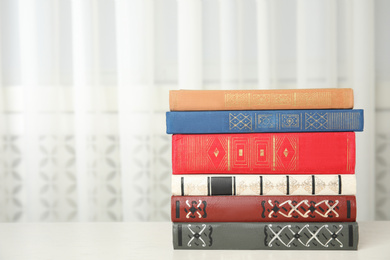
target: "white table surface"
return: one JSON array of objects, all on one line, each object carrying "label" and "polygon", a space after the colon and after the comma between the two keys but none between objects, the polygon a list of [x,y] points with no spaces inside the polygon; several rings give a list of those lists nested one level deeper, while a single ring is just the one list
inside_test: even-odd
[{"label": "white table surface", "polygon": [[0,223],[0,259],[5,260],[64,259],[68,260],[75,259],[114,259],[152,259],[156,260],[165,259],[190,260],[206,259],[210,260],[229,259],[261,260],[270,259],[318,260],[323,259],[335,260],[362,259],[366,260],[370,259],[390,259],[390,221],[388,222],[359,222],[360,231],[359,251],[282,251],[216,250],[212,251],[184,250],[172,250],[172,240],[171,223],[167,222],[115,223],[51,223],[47,224],[27,223]]}]

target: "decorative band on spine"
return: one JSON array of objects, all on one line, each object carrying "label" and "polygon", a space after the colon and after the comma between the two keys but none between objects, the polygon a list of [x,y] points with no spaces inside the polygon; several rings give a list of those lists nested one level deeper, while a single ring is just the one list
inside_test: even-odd
[{"label": "decorative band on spine", "polygon": [[211,194],[211,188],[210,177],[207,177],[207,186],[208,194],[206,195],[210,196]]},{"label": "decorative band on spine", "polygon": [[237,177],[233,176],[233,195],[236,195],[236,178]]},{"label": "decorative band on spine", "polygon": [[349,247],[353,247],[353,227],[352,225],[348,225],[348,230],[349,244],[348,242]]},{"label": "decorative band on spine", "polygon": [[176,203],[176,218],[180,218],[180,201],[177,200]]},{"label": "decorative band on spine", "polygon": [[341,175],[338,175],[339,189],[338,194],[342,194],[342,182]]},{"label": "decorative band on spine", "polygon": [[181,248],[182,244],[182,225],[180,224],[178,224],[178,246],[180,246]]},{"label": "decorative band on spine", "polygon": [[181,177],[181,196],[184,196],[184,177]]},{"label": "decorative band on spine", "polygon": [[287,183],[286,187],[287,185],[286,195],[289,195],[290,191],[289,186],[289,177],[287,174],[286,179]]},{"label": "decorative band on spine", "polygon": [[315,195],[315,177],[316,176],[312,175],[312,195]]},{"label": "decorative band on spine", "polygon": [[260,176],[260,195],[263,195],[263,178],[264,177]]}]

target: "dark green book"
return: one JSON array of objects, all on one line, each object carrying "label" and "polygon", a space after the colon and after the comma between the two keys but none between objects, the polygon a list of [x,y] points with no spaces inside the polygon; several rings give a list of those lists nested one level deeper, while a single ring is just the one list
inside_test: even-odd
[{"label": "dark green book", "polygon": [[190,249],[217,250],[221,249],[228,250],[232,249],[255,250],[353,250],[357,250],[358,242],[358,226],[357,222],[334,222],[296,223],[292,222],[286,223],[259,223],[239,222],[235,223],[227,222],[217,222],[215,223],[173,223],[173,243],[174,249]]}]

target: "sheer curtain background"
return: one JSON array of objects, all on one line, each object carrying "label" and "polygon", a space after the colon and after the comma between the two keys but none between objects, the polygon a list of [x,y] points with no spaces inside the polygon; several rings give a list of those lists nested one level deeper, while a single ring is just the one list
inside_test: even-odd
[{"label": "sheer curtain background", "polygon": [[19,0],[0,0],[0,221],[20,222],[31,221],[169,221],[170,214],[171,137],[165,134],[165,113],[168,109],[168,89],[244,89],[352,87],[355,92],[355,107],[365,109],[365,131],[357,134],[358,220],[390,219],[390,91],[389,87],[390,63],[390,36],[388,29],[390,22],[390,0],[297,0],[293,1],[271,0]]}]

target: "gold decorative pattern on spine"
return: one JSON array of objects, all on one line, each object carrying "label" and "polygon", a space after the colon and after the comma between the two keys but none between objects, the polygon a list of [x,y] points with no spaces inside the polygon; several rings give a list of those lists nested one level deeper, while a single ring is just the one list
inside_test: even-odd
[{"label": "gold decorative pattern on spine", "polygon": [[275,139],[275,135],[273,135],[272,139],[273,137],[273,171],[275,171],[276,156],[276,152]]},{"label": "gold decorative pattern on spine", "polygon": [[331,105],[331,92],[299,92],[301,93],[297,93],[297,104],[300,105],[307,107],[309,106],[316,107],[322,107]]},{"label": "gold decorative pattern on spine", "polygon": [[331,112],[333,113],[329,113],[329,129],[341,130],[350,129],[357,129],[359,126],[360,116],[359,112]]},{"label": "gold decorative pattern on spine", "polygon": [[274,128],[274,126],[273,119],[274,115],[268,114],[258,114],[257,117],[257,124],[256,122],[257,127],[255,128]]},{"label": "gold decorative pattern on spine", "polygon": [[349,171],[349,138],[347,138],[347,171]]},{"label": "gold decorative pattern on spine", "polygon": [[233,113],[229,113],[229,130],[236,129],[236,130],[240,130],[245,129],[252,130],[252,118],[250,114],[242,113],[237,113],[239,114]]},{"label": "gold decorative pattern on spine", "polygon": [[250,93],[226,93],[225,96],[225,107],[237,107],[250,106]]},{"label": "gold decorative pattern on spine", "polygon": [[299,114],[282,114],[282,128],[299,128],[300,123],[299,120]]},{"label": "gold decorative pattern on spine", "polygon": [[231,169],[230,164],[230,156],[231,158],[230,151],[230,138],[229,136],[227,141],[228,141],[227,147],[228,146],[227,153],[227,157],[228,163],[227,161],[228,165],[228,171],[232,170]]},{"label": "gold decorative pattern on spine", "polygon": [[328,117],[329,117],[328,113],[319,113],[314,112],[310,113],[305,113],[305,129],[328,129]]},{"label": "gold decorative pattern on spine", "polygon": [[255,105],[261,106],[262,105],[270,105],[271,101],[271,94],[253,94],[251,98],[252,104]]}]

